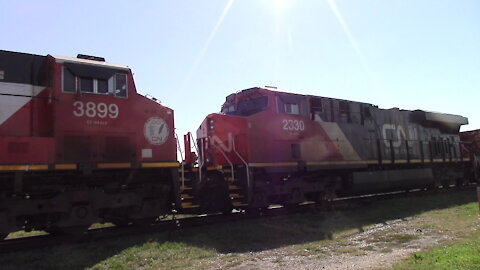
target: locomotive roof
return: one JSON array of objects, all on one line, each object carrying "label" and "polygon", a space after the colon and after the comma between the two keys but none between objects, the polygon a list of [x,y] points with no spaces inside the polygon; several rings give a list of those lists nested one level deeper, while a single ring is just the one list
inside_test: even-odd
[{"label": "locomotive roof", "polygon": [[321,96],[308,94],[304,94],[287,90],[280,90],[276,87],[270,86],[266,86],[262,87],[254,87],[242,90],[239,91],[226,97],[226,102],[235,95],[257,90],[297,95],[308,97],[318,97],[338,100],[342,101],[353,102],[368,105],[378,108],[382,110],[391,111],[389,110],[408,111],[413,112],[417,115],[421,115],[420,118],[424,121],[437,122],[452,123],[462,125],[468,124],[468,118],[459,115],[444,113],[430,111],[424,110],[415,110],[401,109],[396,107],[387,109],[379,108],[379,106],[368,103],[341,99]]},{"label": "locomotive roof", "polygon": [[77,58],[64,56],[52,55],[50,55],[58,61],[56,62],[62,62],[60,63],[66,62],[79,63],[83,64],[100,66],[118,69],[122,69],[129,70],[129,67],[127,66],[116,64],[105,62],[92,60]]},{"label": "locomotive roof", "polygon": [[235,93],[228,96],[227,97],[236,95],[237,94],[245,93],[251,91],[258,90],[262,90],[272,92],[302,96],[307,97],[317,97],[331,99],[337,100],[344,101],[359,103],[369,105],[376,107],[378,107],[379,106],[375,105],[369,103],[343,99],[324,96],[310,94],[306,94],[298,92],[292,91],[293,90],[278,89],[277,87],[269,86],[265,86],[263,87],[253,87],[246,89],[240,90]]}]

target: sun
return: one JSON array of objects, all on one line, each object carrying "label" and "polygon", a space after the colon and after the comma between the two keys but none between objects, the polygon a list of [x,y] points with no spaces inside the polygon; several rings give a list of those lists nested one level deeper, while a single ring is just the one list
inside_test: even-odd
[{"label": "sun", "polygon": [[264,0],[266,3],[269,9],[271,9],[271,10],[276,18],[279,19],[290,9],[293,4],[294,0]]}]

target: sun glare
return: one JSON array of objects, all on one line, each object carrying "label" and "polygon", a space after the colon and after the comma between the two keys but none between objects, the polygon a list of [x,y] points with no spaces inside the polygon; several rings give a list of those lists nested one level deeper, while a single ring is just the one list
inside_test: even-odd
[{"label": "sun glare", "polygon": [[265,0],[267,4],[272,11],[276,18],[279,19],[289,10],[292,5],[294,0]]}]

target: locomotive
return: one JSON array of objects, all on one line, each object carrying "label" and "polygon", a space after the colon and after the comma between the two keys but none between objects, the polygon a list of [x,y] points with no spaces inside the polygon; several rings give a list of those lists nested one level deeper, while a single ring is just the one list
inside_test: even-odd
[{"label": "locomotive", "polygon": [[308,201],[322,203],[330,201],[336,197],[416,189],[465,184],[469,175],[470,157],[462,155],[459,134],[460,126],[468,123],[468,119],[462,116],[417,110],[381,109],[371,104],[324,97],[283,92],[271,87],[254,87],[229,95],[222,107],[221,112],[208,115],[197,130],[200,172],[198,177],[224,193],[208,204],[216,205],[217,210],[232,207],[244,207],[262,209],[274,204],[289,206]]},{"label": "locomotive", "polygon": [[[230,213],[232,209],[257,211],[276,204],[288,207],[311,201],[326,205],[336,197],[465,184],[469,179],[478,177],[478,167],[472,166],[471,160],[478,160],[479,153],[469,144],[462,144],[459,137],[459,126],[469,123],[466,117],[418,110],[381,109],[371,104],[331,98],[283,92],[271,87],[254,87],[227,96],[220,113],[209,114],[197,129],[196,140],[190,133],[184,136],[185,158],[177,162],[177,140],[174,131],[174,111],[151,98],[137,93],[131,70],[126,66],[108,63],[101,57],[79,55],[75,58],[51,55],[44,56],[0,50],[0,239],[15,231],[43,230],[52,233],[81,233],[94,223],[110,222],[119,226],[134,224],[146,225],[169,213]],[[474,142],[471,136],[464,135],[464,140]]]},{"label": "locomotive", "polygon": [[51,55],[44,56],[6,51],[0,51],[0,238],[4,238],[9,232],[21,230],[72,231],[82,231],[97,222],[112,222],[116,224],[126,224],[132,221],[145,222],[170,212],[175,201],[175,192],[178,188],[178,163],[176,157],[176,142],[174,134],[174,115],[173,110],[137,93],[131,71],[127,66],[106,63],[104,58],[82,55],[75,58]]}]

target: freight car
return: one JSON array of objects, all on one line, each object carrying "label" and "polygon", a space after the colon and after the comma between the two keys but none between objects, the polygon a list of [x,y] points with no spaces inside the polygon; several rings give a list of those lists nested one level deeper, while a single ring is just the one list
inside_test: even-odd
[{"label": "freight car", "polygon": [[173,110],[137,93],[131,71],[128,67],[108,63],[102,58],[83,55],[74,58],[51,55],[43,56],[6,51],[0,51],[0,238],[4,238],[9,232],[21,230],[72,231],[83,231],[95,222],[112,222],[116,224],[126,224],[130,222],[148,222],[163,214],[170,213],[173,204],[177,203],[175,194],[178,189],[178,163],[176,157],[176,142],[174,134],[174,117]]},{"label": "freight car", "polygon": [[[201,191],[196,201],[211,211],[228,211],[232,208],[262,209],[274,204],[289,206],[308,201],[327,202],[336,197],[416,189],[465,184],[465,176],[468,172],[469,158],[461,155],[459,133],[460,126],[468,123],[467,118],[456,115],[430,112],[421,110],[381,109],[371,104],[325,97],[282,92],[270,87],[255,87],[229,95],[222,107],[221,112],[208,115],[197,131],[197,145],[199,152],[197,189]],[[187,153],[187,161],[193,160]],[[216,194],[211,197],[204,194]]]}]

